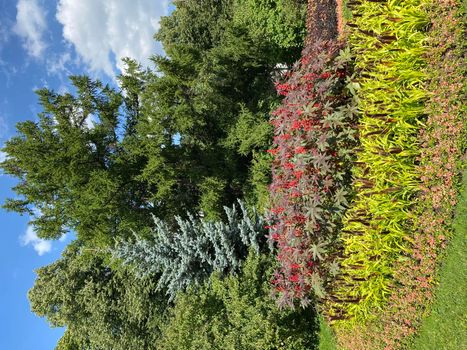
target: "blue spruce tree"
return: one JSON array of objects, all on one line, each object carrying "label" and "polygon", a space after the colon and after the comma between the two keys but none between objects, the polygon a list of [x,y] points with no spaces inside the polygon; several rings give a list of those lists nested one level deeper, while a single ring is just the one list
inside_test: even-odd
[{"label": "blue spruce tree", "polygon": [[225,274],[238,272],[242,263],[246,258],[250,248],[258,253],[266,248],[266,233],[263,218],[254,211],[250,216],[243,203],[239,200],[240,211],[234,204],[232,208],[224,207],[227,220],[214,222],[195,217],[189,212],[187,220],[176,216],[177,229],[173,229],[164,221],[154,216],[154,228],[149,239],[143,239],[135,234],[135,241],[118,241],[112,252],[113,257],[119,259],[125,264],[133,266],[141,277],[152,275],[158,276],[158,290],[165,290],[172,300],[179,290],[184,290],[190,285],[199,285],[215,271]]}]

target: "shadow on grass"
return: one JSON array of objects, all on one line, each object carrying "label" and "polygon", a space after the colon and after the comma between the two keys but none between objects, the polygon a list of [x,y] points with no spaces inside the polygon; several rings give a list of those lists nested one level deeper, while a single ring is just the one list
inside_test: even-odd
[{"label": "shadow on grass", "polygon": [[439,271],[439,285],[435,291],[435,298],[431,314],[425,319],[411,348],[413,350],[450,350],[467,349],[467,334],[465,330],[467,323],[467,260],[466,256],[467,246],[467,171],[465,171],[463,178],[463,186],[461,192],[461,197],[456,212],[456,218],[454,226],[454,235],[446,251],[445,257]]}]

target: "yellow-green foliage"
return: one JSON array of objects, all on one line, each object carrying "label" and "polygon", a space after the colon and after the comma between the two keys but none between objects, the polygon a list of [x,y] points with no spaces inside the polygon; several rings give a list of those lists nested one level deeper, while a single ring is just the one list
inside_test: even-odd
[{"label": "yellow-green foliage", "polygon": [[422,6],[427,0],[364,0],[348,2],[355,22],[350,23],[349,44],[356,57],[357,80],[360,86],[358,94],[360,101],[360,147],[357,151],[357,160],[353,172],[357,195],[346,215],[342,235],[344,250],[340,275],[336,282],[334,293],[327,306],[330,319],[345,319],[344,323],[364,321],[369,315],[372,309],[382,307],[390,292],[394,261],[401,258],[407,249],[415,224],[416,216],[410,212],[419,186],[419,175],[415,166],[420,147],[417,140],[418,130],[424,118],[423,102],[426,96],[424,89],[425,76],[423,72],[426,35],[428,21]]}]

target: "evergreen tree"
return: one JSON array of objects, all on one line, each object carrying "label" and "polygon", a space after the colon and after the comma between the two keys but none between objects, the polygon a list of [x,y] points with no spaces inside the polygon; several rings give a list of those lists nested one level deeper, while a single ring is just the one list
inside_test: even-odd
[{"label": "evergreen tree", "polygon": [[254,38],[255,42],[263,41],[268,43],[267,45],[271,47],[271,55],[275,55],[277,61],[283,63],[290,62],[290,57],[294,56],[297,60],[300,55],[307,30],[304,25],[306,18],[307,6],[308,0],[235,0],[233,20],[236,25],[248,28],[249,35]]},{"label": "evergreen tree", "polygon": [[158,289],[167,291],[172,300],[178,291],[185,290],[190,284],[199,285],[215,271],[223,274],[239,272],[242,261],[247,257],[248,249],[252,249],[258,253],[265,250],[266,239],[263,219],[255,213],[250,217],[242,202],[240,202],[240,213],[235,206],[231,208],[224,207],[227,219],[225,223],[221,221],[213,222],[201,219],[196,219],[192,214],[188,214],[188,219],[176,218],[177,226],[176,230],[160,219],[154,217],[155,228],[150,240],[137,237],[135,242],[120,242],[112,252],[114,257],[122,260],[124,264],[132,265],[141,277],[158,276]]},{"label": "evergreen tree", "polygon": [[[233,204],[237,198],[246,198],[249,204],[264,206],[265,186],[270,176],[264,153],[271,143],[272,131],[268,123],[269,111],[279,103],[274,87],[275,73],[279,63],[292,64],[299,56],[299,51],[286,55],[285,43],[283,54],[277,54],[280,45],[271,40],[266,40],[267,34],[258,29],[263,25],[261,21],[250,22],[245,19],[250,13],[239,11],[242,7],[232,0],[185,0],[175,2],[176,9],[171,15],[162,19],[160,30],[156,36],[163,44],[167,56],[157,56],[153,58],[159,74],[152,77],[146,85],[144,109],[146,117],[141,120],[140,129],[150,135],[144,144],[145,152],[149,158],[149,163],[144,172],[144,179],[159,188],[153,199],[165,208],[167,214],[179,215],[196,207],[204,212],[209,219],[219,219],[222,215],[222,204]],[[298,17],[294,28],[305,28],[304,17]],[[154,147],[154,139],[164,140],[164,149]],[[276,16],[275,28],[280,28],[280,16]],[[180,143],[173,143],[174,135],[180,135]],[[166,202],[168,193],[178,200]],[[162,153],[164,161],[164,172],[160,171]],[[281,2],[281,13],[285,13],[287,7]],[[270,9],[276,6],[275,2],[268,4]]]},{"label": "evergreen tree", "polygon": [[279,310],[274,301],[270,299],[269,278],[272,272],[271,267],[271,259],[265,255],[258,255],[251,251],[246,261],[241,273],[236,276],[231,275],[221,279],[220,274],[214,274],[206,284],[200,289],[190,289],[185,293],[178,293],[174,308],[170,310],[168,322],[162,328],[162,336],[157,343],[157,348],[161,350],[309,350],[316,349],[318,343],[317,334],[319,327],[314,309],[310,308],[295,310]]},{"label": "evergreen tree", "polygon": [[33,215],[32,223],[39,237],[53,239],[58,238],[69,229],[75,230],[79,238],[101,244],[111,242],[111,238],[131,229],[139,229],[147,223],[152,209],[145,204],[146,189],[135,179],[142,166],[141,159],[130,159],[120,140],[134,135],[134,131],[131,125],[135,117],[128,114],[121,116],[120,112],[123,105],[122,95],[117,91],[85,76],[70,77],[77,93],[58,94],[45,88],[37,91],[43,110],[39,115],[38,122],[29,121],[17,123],[18,134],[5,143],[4,151],[10,156],[0,165],[5,174],[17,177],[20,182],[13,188],[20,197],[16,199],[8,199],[4,205],[6,209]]},{"label": "evergreen tree", "polygon": [[106,259],[94,250],[83,248],[81,244],[74,242],[67,247],[61,258],[52,264],[36,270],[38,277],[28,295],[32,309],[39,317],[46,317],[53,327],[67,327],[65,334],[58,344],[56,349],[63,350],[85,349],[100,350],[156,349],[154,345],[159,336],[167,304],[167,299],[155,291],[157,280],[150,278],[138,278],[130,271],[123,269],[113,269],[106,263]]},{"label": "evergreen tree", "polygon": [[[126,71],[119,77],[121,92],[83,76],[71,77],[76,92],[62,94],[46,89],[39,90],[38,94],[43,110],[38,117],[38,122],[29,121],[18,124],[18,135],[8,141],[3,149],[9,156],[0,166],[5,173],[20,179],[16,188],[17,198],[7,200],[4,208],[33,216],[32,223],[40,238],[58,239],[67,230],[76,230],[78,238],[91,244],[110,245],[115,237],[125,237],[133,230],[146,233],[151,226],[150,213],[172,222],[175,215],[184,216],[186,212],[202,210],[208,219],[219,220],[223,215],[222,205],[231,205],[239,198],[244,198],[250,206],[266,207],[267,185],[270,180],[269,159],[264,153],[271,143],[272,130],[268,123],[268,113],[279,101],[273,84],[277,63],[292,63],[296,57],[290,54],[285,60],[274,54],[277,44],[270,40],[263,40],[259,28],[262,24],[261,20],[242,21],[257,8],[254,2],[242,13],[234,0],[185,0],[176,2],[177,10],[161,21],[161,28],[157,36],[163,43],[167,57],[154,57],[158,73],[142,69],[135,61],[126,60]],[[286,12],[285,6],[268,2],[266,8],[281,7],[280,13]],[[304,21],[298,19],[295,27],[304,26]],[[258,10],[264,7],[258,2]]]}]

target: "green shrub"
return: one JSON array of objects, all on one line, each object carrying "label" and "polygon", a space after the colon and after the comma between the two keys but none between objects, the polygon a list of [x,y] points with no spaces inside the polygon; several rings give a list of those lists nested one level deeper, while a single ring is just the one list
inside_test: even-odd
[{"label": "green shrub", "polygon": [[316,315],[312,307],[307,309],[280,311],[270,297],[268,276],[271,276],[271,259],[265,255],[257,255],[251,252],[245,263],[242,273],[237,276],[229,276],[223,279],[217,274],[212,276],[209,282],[201,289],[195,291],[191,289],[177,296],[175,307],[170,312],[169,322],[162,329],[163,337],[157,344],[157,349],[164,350],[239,350],[287,350],[316,349],[318,326]]},{"label": "green shrub", "polygon": [[57,345],[57,349],[63,350],[80,349],[103,349],[126,350],[132,349],[145,350],[154,349],[154,343],[160,336],[160,326],[165,320],[165,315],[168,303],[166,297],[161,293],[156,291],[157,280],[153,278],[137,278],[134,273],[126,269],[112,269],[106,262],[106,257],[95,250],[85,249],[81,243],[74,241],[62,252],[62,257],[53,263],[37,270],[37,278],[32,289],[28,293],[32,311],[39,317],[45,317],[52,327],[66,327],[66,332]]}]

